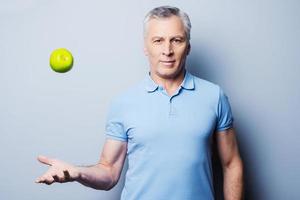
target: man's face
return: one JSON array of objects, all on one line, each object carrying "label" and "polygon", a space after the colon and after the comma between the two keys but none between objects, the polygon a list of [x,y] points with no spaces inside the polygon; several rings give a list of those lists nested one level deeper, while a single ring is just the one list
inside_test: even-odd
[{"label": "man's face", "polygon": [[144,47],[145,55],[149,57],[151,75],[153,72],[154,75],[164,79],[171,79],[176,77],[182,70],[185,64],[185,60],[190,50],[190,46],[188,41],[184,30],[184,26],[180,18],[176,16],[172,16],[168,18],[158,19],[152,19],[148,22],[148,26],[146,30],[144,42]]}]

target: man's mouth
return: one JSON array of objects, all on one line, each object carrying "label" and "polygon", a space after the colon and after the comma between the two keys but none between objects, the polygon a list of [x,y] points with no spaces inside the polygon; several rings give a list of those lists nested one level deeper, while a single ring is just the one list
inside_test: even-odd
[{"label": "man's mouth", "polygon": [[167,60],[161,60],[160,62],[164,65],[169,66],[173,65],[175,62],[175,60],[165,61]]}]

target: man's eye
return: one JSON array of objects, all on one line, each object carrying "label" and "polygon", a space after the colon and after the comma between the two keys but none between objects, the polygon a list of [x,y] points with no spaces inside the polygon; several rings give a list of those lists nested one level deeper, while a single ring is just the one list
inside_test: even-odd
[{"label": "man's eye", "polygon": [[158,44],[159,42],[160,44],[162,40],[158,39],[156,40],[153,41],[153,42]]},{"label": "man's eye", "polygon": [[180,39],[174,39],[173,42],[178,44],[183,42],[182,41],[181,39]]}]

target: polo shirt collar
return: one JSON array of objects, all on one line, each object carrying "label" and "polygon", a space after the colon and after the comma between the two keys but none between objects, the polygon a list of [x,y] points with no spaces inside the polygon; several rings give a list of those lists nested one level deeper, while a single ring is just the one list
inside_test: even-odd
[{"label": "polo shirt collar", "polygon": [[[183,81],[180,86],[185,89],[189,90],[193,90],[195,86],[194,83],[194,78],[192,74],[190,74],[186,69],[185,74],[185,76]],[[158,84],[154,82],[150,75],[150,72],[148,72],[146,79],[146,83],[145,87],[148,92],[154,92],[159,86]]]},{"label": "polo shirt collar", "polygon": [[150,75],[150,72],[148,72],[146,79],[146,83],[145,87],[146,85],[146,90],[149,92],[153,92],[160,86],[154,82]]},{"label": "polo shirt collar", "polygon": [[191,74],[187,71],[186,71],[184,79],[181,85],[180,86],[185,89],[189,90],[193,90],[195,86],[194,83],[194,78],[192,74]]}]

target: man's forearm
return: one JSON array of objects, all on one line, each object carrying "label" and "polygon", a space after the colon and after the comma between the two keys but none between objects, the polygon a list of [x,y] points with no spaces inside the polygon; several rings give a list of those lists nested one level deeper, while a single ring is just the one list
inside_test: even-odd
[{"label": "man's forearm", "polygon": [[242,200],[243,198],[243,165],[241,160],[237,160],[236,162],[229,165],[224,168],[224,199],[227,200]]},{"label": "man's forearm", "polygon": [[79,173],[79,177],[76,181],[84,185],[95,189],[102,190],[109,190],[114,186],[114,182],[111,168],[102,164],[96,164],[98,165],[83,167],[77,167]]}]

